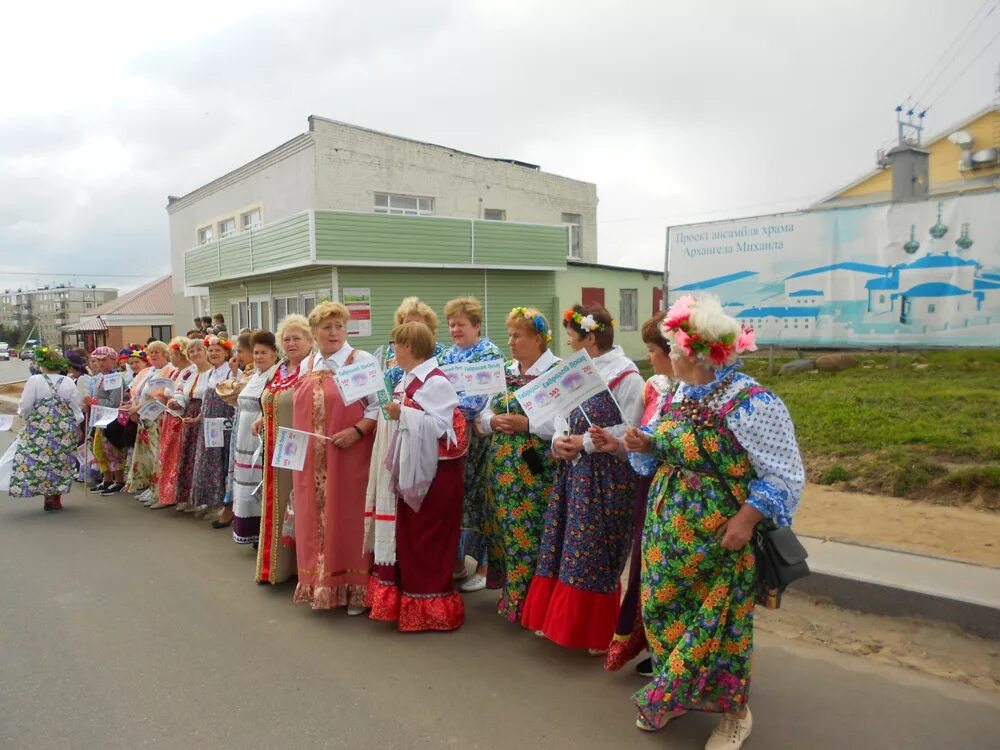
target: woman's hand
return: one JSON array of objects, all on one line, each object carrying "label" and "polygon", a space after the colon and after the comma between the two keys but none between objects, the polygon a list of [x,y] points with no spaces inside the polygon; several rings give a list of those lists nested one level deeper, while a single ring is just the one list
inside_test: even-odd
[{"label": "woman's hand", "polygon": [[618,452],[619,446],[619,441],[609,432],[602,427],[592,426],[588,431],[591,437],[594,447],[599,451],[613,454]]},{"label": "woman's hand", "polygon": [[493,430],[502,434],[512,435],[518,432],[529,432],[529,422],[527,417],[523,415],[511,414],[496,414],[491,419],[490,423]]},{"label": "woman's hand", "polygon": [[333,445],[342,449],[347,449],[354,445],[361,437],[353,427],[349,427],[334,434],[330,439]]},{"label": "woman's hand", "polygon": [[200,415],[196,417],[186,417],[182,418],[183,423],[188,425],[192,424],[196,424],[200,422],[202,418]]},{"label": "woman's hand", "polygon": [[261,434],[263,427],[263,417],[259,417],[254,420],[251,426],[251,431],[254,436],[258,436]]},{"label": "woman's hand", "polygon": [[401,412],[401,405],[395,401],[390,401],[385,406],[386,412],[390,420],[398,420]]},{"label": "woman's hand", "polygon": [[583,439],[582,435],[572,435],[570,436],[560,436],[554,439],[553,447],[555,454],[561,459],[569,461],[576,459],[583,449]]},{"label": "woman's hand", "polygon": [[234,354],[229,360],[230,369],[233,376],[236,376],[240,369],[240,363],[238,354]]},{"label": "woman's hand", "polygon": [[626,431],[624,438],[624,444],[627,451],[637,453],[647,453],[651,452],[652,443],[651,436],[634,427],[629,427]]},{"label": "woman's hand", "polygon": [[173,399],[171,399],[166,402],[166,406],[171,409],[175,411],[182,409],[180,403]]},{"label": "woman's hand", "polygon": [[744,504],[738,513],[731,517],[717,529],[716,533],[720,540],[721,545],[726,549],[732,551],[740,550],[747,545],[752,537],[754,528],[763,517],[761,513],[751,506]]}]

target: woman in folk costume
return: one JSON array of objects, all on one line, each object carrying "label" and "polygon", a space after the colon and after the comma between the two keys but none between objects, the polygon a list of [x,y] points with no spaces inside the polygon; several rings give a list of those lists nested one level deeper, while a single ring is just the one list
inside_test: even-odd
[{"label": "woman in folk costume", "polygon": [[561,461],[548,507],[537,569],[525,604],[522,625],[564,647],[588,649],[592,654],[604,654],[612,638],[619,607],[621,574],[628,557],[636,477],[624,459],[598,450],[589,431],[591,426],[602,427],[616,437],[623,436],[628,425],[638,425],[643,409],[642,397],[644,382],[634,362],[614,343],[613,320],[603,305],[577,306],[565,312],[563,322],[569,346],[575,351],[586,351],[592,358],[596,369],[609,388],[594,395],[569,415],[569,434],[557,435],[553,441],[553,451]]},{"label": "woman in folk costume", "polygon": [[234,408],[224,402],[216,390],[219,385],[233,377],[233,371],[229,362],[233,347],[233,341],[212,335],[206,341],[208,360],[212,368],[207,377],[200,416],[203,427],[207,419],[223,419],[223,446],[208,446],[204,430],[195,455],[191,501],[197,513],[205,515],[219,511],[223,502],[228,465],[229,447],[231,440]]},{"label": "woman in folk costume", "polygon": [[[432,308],[414,295],[403,299],[394,314],[394,319],[397,326],[405,322],[424,322],[436,337],[438,324],[438,317]],[[391,392],[404,376],[404,371],[396,360],[393,342],[389,342],[384,354],[383,361],[379,363],[385,374],[388,388]],[[433,357],[440,358],[445,348],[439,343],[435,342]]]},{"label": "woman in folk costume", "polygon": [[67,363],[59,354],[44,346],[34,349],[34,356],[41,373],[30,376],[23,388],[18,413],[25,422],[25,426],[18,435],[8,493],[13,497],[25,497],[44,496],[44,511],[62,510],[61,496],[71,490],[75,472],[73,456],[79,441],[80,430],[77,426],[83,422],[80,395],[73,380],[64,375]]},{"label": "woman in folk costume", "polygon": [[[165,410],[160,419],[160,441],[157,459],[160,473],[157,488],[157,502],[148,506],[153,509],[162,509],[176,505],[176,489],[183,431],[182,418]],[[196,373],[197,367],[189,362],[186,351],[190,341],[187,337],[175,337],[168,343],[168,355],[172,368],[170,378],[173,383],[172,393],[161,392],[155,393],[154,397],[167,405],[175,393],[182,392]]]},{"label": "woman in folk costume", "polygon": [[348,309],[338,302],[319,303],[310,313],[309,320],[318,351],[310,358],[295,389],[292,423],[297,430],[329,436],[327,440],[311,436],[302,471],[293,472],[293,496],[298,583],[292,600],[297,603],[309,603],[313,609],[330,609],[346,606],[348,615],[361,615],[365,610],[365,596],[373,558],[362,550],[365,521],[365,494],[378,406],[375,395],[346,405],[334,377],[343,368],[375,360],[371,354],[354,349],[347,341]]},{"label": "woman in folk costume", "polygon": [[261,518],[255,582],[277,584],[283,582],[296,573],[296,550],[283,540],[282,529],[292,488],[294,471],[272,467],[271,462],[279,427],[292,428],[293,417],[294,389],[298,382],[302,363],[312,354],[313,338],[308,319],[304,315],[292,314],[285,317],[278,326],[277,337],[285,357],[264,390],[261,399],[261,416],[254,422],[253,433],[263,437],[262,472]]},{"label": "woman in folk costume", "polygon": [[197,508],[192,501],[193,478],[195,462],[198,450],[203,443],[203,431],[201,417],[203,401],[208,385],[208,381],[213,368],[209,361],[205,345],[203,339],[191,339],[186,347],[187,356],[194,368],[193,373],[168,403],[168,408],[181,412],[182,432],[179,449],[173,497],[176,512],[194,512]]},{"label": "woman in folk costume", "polygon": [[[108,408],[117,408],[121,406],[124,396],[124,385],[120,374],[117,370],[118,354],[112,347],[103,346],[94,350],[92,356],[98,368],[96,374],[95,395],[83,403],[87,412],[93,406],[100,406]],[[94,456],[99,469],[103,476],[103,480],[92,488],[98,494],[120,492],[124,487],[125,450],[123,446],[111,441],[104,427],[94,429]]]},{"label": "woman in folk costume", "polygon": [[[455,576],[463,579],[466,575],[466,556],[472,557],[477,563],[476,573],[460,585],[462,592],[473,592],[485,589],[488,561],[488,552],[483,531],[484,522],[486,485],[494,479],[487,471],[486,455],[490,442],[488,435],[478,435],[475,431],[476,420],[489,401],[489,396],[465,396],[459,388],[460,395],[459,406],[465,418],[471,441],[465,464],[463,517],[462,530],[455,566]],[[441,354],[439,364],[450,365],[491,361],[503,362],[503,355],[494,343],[480,336],[484,309],[475,297],[459,297],[448,302],[444,309],[453,345]]]},{"label": "woman in folk costume", "polygon": [[[222,507],[217,519],[212,522],[212,527],[216,529],[228,528],[232,523],[234,518],[233,501],[233,485],[236,460],[236,441],[240,428],[241,409],[239,399],[240,393],[255,372],[253,361],[252,331],[244,331],[237,336],[235,347],[235,352],[229,360],[229,365],[232,372],[232,378],[216,384],[216,392],[225,404],[234,408],[232,423],[231,437],[228,448],[227,469]],[[250,425],[245,425],[244,430],[248,436],[252,437],[249,430],[253,420],[259,415],[259,411],[252,415]]]},{"label": "woman in folk costume", "polygon": [[257,544],[260,531],[263,447],[262,438],[253,433],[253,424],[261,416],[261,396],[277,370],[278,353],[275,335],[268,331],[258,331],[251,335],[250,342],[254,369],[248,381],[239,393],[236,424],[234,428],[232,488],[233,508],[232,532],[234,541],[238,544]]},{"label": "woman in folk costume", "polygon": [[[615,672],[640,653],[646,646],[645,630],[642,622],[640,596],[641,543],[649,487],[657,465],[653,457],[628,454],[631,464],[638,477],[633,508],[632,541],[629,556],[630,561],[627,588],[621,604],[614,636],[605,659],[605,670]],[[646,383],[643,395],[644,409],[641,425],[643,431],[650,432],[656,427],[668,407],[675,386],[668,342],[662,335],[661,324],[667,313],[662,310],[644,323],[641,333],[654,374]],[[604,452],[620,455],[625,453],[624,442],[602,428],[596,428],[591,434],[595,447]],[[636,672],[645,677],[652,676],[651,659],[645,659],[636,666]]]},{"label": "woman in folk costume", "polygon": [[666,413],[651,432],[630,429],[624,440],[628,450],[650,455],[660,463],[650,488],[642,545],[641,587],[642,615],[653,660],[653,680],[633,696],[639,712],[637,727],[654,732],[690,709],[724,714],[706,745],[706,750],[738,750],[752,730],[752,718],[747,704],[750,681],[756,577],[756,562],[751,541],[755,526],[764,518],[787,527],[797,507],[805,476],[791,420],[782,400],[738,370],[738,354],[756,349],[753,333],[724,312],[717,297],[684,297],[676,300],[662,324],[663,336],[669,341],[675,377],[680,381]]},{"label": "woman in folk costume", "polygon": [[392,486],[398,498],[396,528],[396,568],[376,567],[368,593],[372,620],[397,621],[400,632],[447,631],[459,628],[464,620],[464,603],[454,587],[453,574],[455,552],[461,529],[464,459],[468,444],[465,421],[458,409],[458,395],[433,356],[435,345],[433,332],[422,322],[408,322],[395,327],[392,335],[396,358],[405,373],[386,408],[390,419],[398,422],[389,458]]},{"label": "woman in folk costume", "polygon": [[143,371],[145,375],[140,382],[138,378],[133,382],[134,396],[130,402],[129,412],[130,418],[137,423],[137,436],[130,463],[126,488],[126,492],[143,492],[135,498],[149,507],[158,503],[157,493],[160,468],[159,453],[161,414],[154,420],[140,419],[139,409],[151,400],[165,395],[164,381],[171,380],[176,368],[169,362],[167,345],[157,340],[147,345],[145,350],[150,366]]},{"label": "woman in folk costume", "polygon": [[477,423],[480,432],[490,437],[485,472],[490,481],[486,489],[485,531],[489,548],[488,587],[502,590],[496,611],[511,622],[520,623],[524,603],[536,566],[545,513],[552,490],[556,464],[549,450],[549,444],[554,434],[552,419],[539,422],[529,420],[513,393],[560,362],[548,347],[552,339],[549,323],[535,308],[517,307],[507,317],[506,324],[512,361],[506,366],[506,391],[495,396],[479,415]]}]

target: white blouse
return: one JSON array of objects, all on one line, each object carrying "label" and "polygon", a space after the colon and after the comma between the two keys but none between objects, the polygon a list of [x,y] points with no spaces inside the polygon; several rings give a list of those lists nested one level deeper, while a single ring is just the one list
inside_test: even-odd
[{"label": "white blouse", "polygon": [[[526,372],[526,376],[539,376],[561,360],[549,350],[547,349]],[[539,421],[532,421],[529,416],[529,432],[545,440],[551,440],[555,433],[554,419]],[[493,434],[490,422],[495,413],[492,409],[491,405],[487,405],[480,413],[477,419],[477,425],[481,433],[485,435]],[[507,368],[510,373],[516,377],[520,375],[520,364],[515,360]]]},{"label": "white blouse", "polygon": [[192,368],[192,373],[174,395],[173,399],[184,409],[191,399],[202,399],[207,389],[211,370],[198,371],[197,366],[192,364],[187,369]]},{"label": "white blouse", "polygon": [[19,406],[18,413],[23,419],[30,415],[39,401],[54,391],[58,397],[70,405],[77,423],[82,423],[84,418],[81,408],[82,397],[73,380],[67,376],[35,374],[29,377],[24,386]]},{"label": "white blouse", "polygon": [[[623,438],[628,426],[640,427],[644,410],[643,395],[645,383],[634,362],[626,356],[620,346],[615,346],[609,351],[593,360],[602,379],[609,384],[623,373],[633,369],[634,373],[625,376],[610,389],[621,410],[625,422],[606,428],[608,432],[617,439]],[[586,453],[592,453],[596,450],[589,432],[583,434],[583,448]]]},{"label": "white blouse", "polygon": [[[361,350],[356,350],[349,344],[345,342],[339,350],[328,357],[319,352],[312,355],[310,362],[310,370],[329,370],[335,374],[342,367],[347,366],[347,362],[352,352],[355,352],[352,364],[375,361],[375,357],[369,353]],[[377,421],[379,412],[379,405],[377,396],[373,394],[360,400],[364,407],[364,418]]]},{"label": "white blouse", "polygon": [[453,420],[454,409],[458,406],[458,396],[454,388],[446,377],[438,377],[428,378],[429,373],[439,366],[436,358],[432,357],[405,374],[393,393],[401,400],[410,384],[417,379],[421,384],[414,393],[413,398],[421,407],[424,413],[433,420],[435,433],[438,438],[447,434],[451,443],[457,443],[457,437],[454,431]]}]

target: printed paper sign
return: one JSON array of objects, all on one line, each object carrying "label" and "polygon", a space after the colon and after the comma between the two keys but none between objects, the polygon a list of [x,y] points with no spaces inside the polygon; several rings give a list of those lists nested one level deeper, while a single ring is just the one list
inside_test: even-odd
[{"label": "printed paper sign", "polygon": [[347,327],[348,336],[372,336],[372,317],[371,290],[367,288],[345,288],[343,291],[342,300],[350,315]]},{"label": "printed paper sign", "polygon": [[95,406],[91,406],[91,426],[99,428],[107,426],[118,418],[119,410],[114,407]]},{"label": "printed paper sign", "polygon": [[335,378],[345,404],[352,404],[385,388],[384,379],[375,361],[367,361],[340,368],[335,374]]},{"label": "printed paper sign", "polygon": [[445,374],[451,384],[457,391],[461,392],[464,387],[464,377],[465,363],[455,363],[453,364],[445,364],[439,365],[439,369]]},{"label": "printed paper sign", "polygon": [[107,391],[111,391],[119,389],[122,387],[122,376],[120,372],[112,372],[114,373],[104,374],[102,382],[102,390]]},{"label": "printed paper sign", "polygon": [[175,385],[174,381],[169,378],[156,378],[147,382],[143,389],[143,399],[152,398],[154,394],[161,392],[168,396],[172,395],[174,391]]},{"label": "printed paper sign", "polygon": [[225,418],[207,418],[203,419],[204,429],[205,446],[210,448],[215,447],[224,447],[225,443]]},{"label": "printed paper sign", "polygon": [[138,415],[143,421],[155,421],[166,409],[165,405],[158,401],[154,400],[151,400],[139,408]]},{"label": "printed paper sign", "polygon": [[545,373],[515,392],[515,396],[531,421],[544,421],[558,414],[568,415],[572,410],[607,387],[598,373],[590,357],[585,351],[581,351],[562,363],[557,367]]},{"label": "printed paper sign", "polygon": [[500,360],[492,360],[483,362],[466,363],[463,371],[464,386],[461,390],[467,395],[491,395],[506,392],[506,375],[504,363]]},{"label": "printed paper sign", "polygon": [[279,427],[271,463],[272,467],[288,469],[295,471],[302,471],[304,464],[310,433]]},{"label": "printed paper sign", "polygon": [[0,431],[8,431],[12,429],[13,425],[14,415],[0,415]]}]

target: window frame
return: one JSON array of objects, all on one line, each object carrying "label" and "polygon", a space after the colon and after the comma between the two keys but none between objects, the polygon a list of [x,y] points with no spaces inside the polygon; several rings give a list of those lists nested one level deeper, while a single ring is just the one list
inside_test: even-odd
[{"label": "window frame", "polygon": [[206,245],[214,241],[214,225],[206,225],[197,229],[197,242],[199,246]]},{"label": "window frame", "polygon": [[[218,233],[219,239],[223,239],[234,236],[237,232],[236,226],[237,226],[235,217],[229,217],[218,222]],[[232,229],[227,231],[225,227],[231,223]]]},{"label": "window frame", "polygon": [[[619,329],[622,331],[638,331],[638,288],[619,288]],[[627,318],[631,315],[631,321]],[[627,306],[627,297],[629,298]]]},{"label": "window frame", "polygon": [[567,259],[582,260],[583,256],[582,251],[582,215],[568,212],[561,213],[561,223],[570,227],[567,243]]},{"label": "window frame", "polygon": [[[433,216],[435,199],[430,196],[425,196],[380,192],[373,192],[373,212],[386,215]],[[410,200],[414,201],[415,208],[393,205],[394,198],[401,202]],[[384,205],[379,205],[380,198],[385,198]],[[421,207],[421,201],[426,201],[426,208]]]},{"label": "window frame", "polygon": [[[251,231],[259,228],[262,224],[262,210],[259,208],[255,208],[240,214],[240,231]],[[247,219],[254,215],[256,213],[256,223],[248,223]]]},{"label": "window frame", "polygon": [[[507,221],[507,213],[505,209],[489,208],[483,208],[483,220],[488,221]],[[494,216],[489,216],[490,212],[496,215]]]}]

